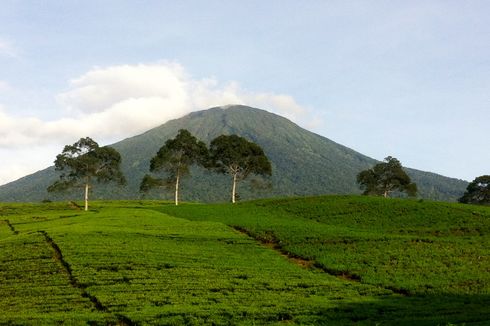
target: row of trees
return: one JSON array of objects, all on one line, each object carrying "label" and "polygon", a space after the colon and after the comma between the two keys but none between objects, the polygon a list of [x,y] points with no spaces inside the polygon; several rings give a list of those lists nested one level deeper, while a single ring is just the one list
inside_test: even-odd
[{"label": "row of trees", "polygon": [[[357,181],[363,191],[363,195],[374,195],[388,197],[393,192],[404,192],[411,196],[415,196],[417,192],[417,185],[410,180],[410,178],[403,169],[401,163],[395,158],[388,156],[382,163],[376,164],[373,168],[362,171],[357,175]],[[459,200],[460,203],[476,204],[490,204],[490,175],[483,175],[474,179],[468,186],[465,193]]]},{"label": "row of trees", "polygon": [[[175,138],[167,140],[150,162],[150,174],[145,175],[140,185],[140,191],[146,192],[154,188],[173,188],[175,192],[175,204],[179,205],[179,197],[182,178],[190,175],[190,166],[197,165],[216,172],[231,175],[232,181],[231,202],[236,203],[236,192],[237,184],[252,174],[271,177],[272,171],[271,163],[260,146],[241,137],[234,135],[223,135],[216,138],[212,141],[209,148],[185,129],[181,129]],[[107,182],[114,181],[121,185],[127,183],[120,169],[121,156],[115,149],[108,147],[101,147],[91,138],[87,137],[81,139],[74,144],[65,146],[61,154],[57,155],[55,162],[55,169],[61,172],[59,179],[47,188],[49,192],[65,190],[72,187],[84,187],[85,210],[88,210],[88,204],[89,192],[95,182]]]},{"label": "row of trees", "polygon": [[[145,175],[140,184],[140,191],[147,192],[155,188],[173,188],[175,195],[175,204],[178,205],[182,178],[190,175],[190,169],[194,164],[216,172],[230,175],[232,180],[231,195],[231,201],[235,204],[237,195],[236,191],[238,183],[252,174],[264,176],[270,176],[272,172],[271,163],[260,146],[241,137],[234,135],[222,135],[211,141],[209,148],[185,129],[181,129],[175,138],[167,140],[150,162],[150,174]],[[120,169],[121,157],[117,151],[110,147],[101,147],[91,138],[87,137],[81,139],[74,144],[65,146],[61,154],[57,155],[55,162],[55,169],[61,172],[59,180],[48,187],[48,191],[59,191],[74,187],[83,187],[85,195],[85,210],[88,210],[88,202],[89,192],[94,182],[105,182],[114,181],[121,185],[127,183]],[[389,155],[384,161],[375,165],[371,168],[360,172],[357,176],[357,181],[363,191],[363,195],[372,195],[388,197],[394,192],[405,193],[409,196],[415,196],[417,192],[417,185],[412,182],[399,161]],[[469,184],[467,190],[459,200],[461,203],[482,204],[490,204],[490,175],[485,175],[477,178]]]},{"label": "row of trees", "polygon": [[190,175],[190,169],[191,165],[197,165],[216,172],[230,175],[232,179],[231,201],[235,204],[237,184],[252,174],[264,176],[270,176],[272,172],[271,163],[260,146],[236,135],[222,135],[212,140],[208,149],[204,143],[196,138],[187,130],[181,128],[175,138],[167,141],[150,161],[150,172],[155,174],[164,173],[165,177],[161,178],[148,174],[143,179],[140,186],[141,191],[146,192],[153,188],[159,187],[175,189],[175,205],[179,204],[179,191],[181,178]]}]

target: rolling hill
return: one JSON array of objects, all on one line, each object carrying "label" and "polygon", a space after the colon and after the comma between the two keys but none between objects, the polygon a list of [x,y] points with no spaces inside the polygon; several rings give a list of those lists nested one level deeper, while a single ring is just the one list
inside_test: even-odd
[{"label": "rolling hill", "polygon": [[96,201],[88,213],[62,202],[50,203],[0,203],[0,325],[353,325],[488,325],[490,318],[490,260],[490,208],[452,203],[379,198],[364,196],[319,196],[249,201],[236,204],[205,204],[185,203],[177,207],[170,202],[154,201]]},{"label": "rolling hill", "polygon": [[[214,138],[222,134],[237,134],[259,144],[271,160],[273,168],[272,189],[266,190],[253,190],[245,183],[239,185],[238,193],[242,199],[248,199],[277,196],[296,196],[326,194],[347,194],[360,192],[355,180],[356,174],[360,171],[374,165],[377,161],[326,138],[304,129],[283,117],[259,109],[237,105],[224,108],[220,107],[194,112],[179,119],[173,120],[137,136],[126,139],[111,145],[121,153],[123,160],[123,170],[128,180],[128,185],[122,189],[111,185],[102,185],[94,188],[92,198],[101,199],[131,199],[140,198],[139,187],[140,180],[148,170],[150,160],[167,139],[174,137],[179,129],[187,129],[198,138],[208,143]],[[0,187],[0,201],[38,201],[46,199],[56,200],[75,197],[73,193],[59,194],[48,194],[45,189],[58,177],[53,168],[51,167]],[[192,177],[183,181],[182,200],[213,202],[227,201],[229,196],[230,180],[226,176],[218,175],[199,169],[194,169]],[[453,201],[460,197],[467,186],[467,182],[413,169],[407,169],[408,174],[418,184],[420,197],[429,199]],[[146,196],[149,198],[171,198],[171,193],[154,192]]]}]

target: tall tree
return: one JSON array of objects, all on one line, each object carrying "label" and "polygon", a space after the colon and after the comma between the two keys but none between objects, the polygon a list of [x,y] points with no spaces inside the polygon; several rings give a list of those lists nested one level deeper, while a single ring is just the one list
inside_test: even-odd
[{"label": "tall tree", "polygon": [[185,129],[181,129],[175,138],[167,140],[165,144],[161,147],[155,156],[151,159],[150,166],[150,171],[155,173],[162,172],[166,173],[166,178],[156,178],[150,175],[145,175],[140,185],[140,190],[145,192],[156,187],[173,187],[175,191],[175,205],[179,205],[179,194],[180,182],[183,177],[190,175],[190,166],[195,165],[205,165],[208,155],[207,146],[201,141],[200,141]]},{"label": "tall tree", "polygon": [[403,169],[401,163],[395,158],[388,156],[382,163],[376,164],[373,168],[362,171],[357,176],[357,182],[359,183],[364,195],[375,195],[387,197],[394,191],[405,192],[410,196],[416,196],[417,188],[416,184],[411,182],[410,178]]},{"label": "tall tree", "polygon": [[490,205],[490,175],[483,175],[474,179],[468,186],[465,193],[459,200],[459,202],[464,203],[475,204],[479,204]]},{"label": "tall tree", "polygon": [[66,145],[61,154],[57,155],[55,162],[54,160],[56,170],[61,172],[59,179],[46,189],[50,192],[57,191],[62,191],[72,187],[84,187],[85,212],[88,210],[88,206],[89,192],[92,187],[94,182],[104,183],[114,181],[120,184],[125,184],[125,178],[120,169],[121,157],[119,153],[114,149],[110,147],[101,147],[92,139],[88,137],[81,139],[72,145]]},{"label": "tall tree", "polygon": [[237,183],[245,179],[251,174],[266,176],[270,176],[272,173],[271,163],[260,146],[243,138],[236,135],[221,135],[213,140],[210,145],[210,155],[213,167],[218,173],[228,174],[232,176],[232,188],[231,199],[232,203],[236,203],[236,193]]}]

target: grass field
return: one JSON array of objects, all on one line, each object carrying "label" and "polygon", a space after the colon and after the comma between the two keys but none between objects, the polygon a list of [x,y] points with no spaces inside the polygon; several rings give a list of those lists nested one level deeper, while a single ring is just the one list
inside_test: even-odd
[{"label": "grass field", "polygon": [[68,324],[219,324],[284,324],[447,325],[451,324],[486,325],[490,324],[490,236],[490,208],[454,204],[396,200],[351,196],[329,196],[307,198],[263,200],[232,205],[228,204],[213,205],[185,204],[178,207],[151,201],[98,202],[88,214],[63,203],[35,204],[0,204],[0,324],[54,324],[64,322]]}]

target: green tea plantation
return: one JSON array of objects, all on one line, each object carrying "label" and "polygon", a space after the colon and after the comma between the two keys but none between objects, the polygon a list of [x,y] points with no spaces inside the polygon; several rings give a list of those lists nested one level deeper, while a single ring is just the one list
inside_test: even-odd
[{"label": "green tea plantation", "polygon": [[265,324],[288,325],[490,325],[490,208],[469,205],[351,196],[317,197],[261,200],[236,204],[184,204],[179,206],[155,201],[115,201],[94,203],[92,210],[86,213],[69,203],[21,204],[0,204],[0,325],[261,325]]}]

